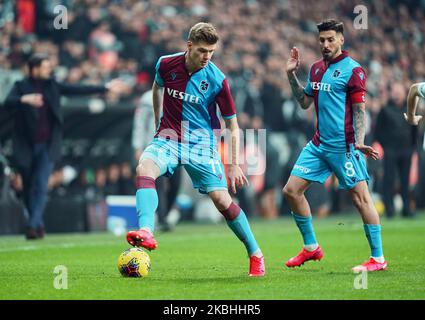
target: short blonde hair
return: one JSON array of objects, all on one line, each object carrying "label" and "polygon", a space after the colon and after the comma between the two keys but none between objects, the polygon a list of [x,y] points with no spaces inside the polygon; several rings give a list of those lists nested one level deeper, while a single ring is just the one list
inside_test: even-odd
[{"label": "short blonde hair", "polygon": [[218,34],[215,28],[212,24],[203,22],[199,22],[193,26],[192,27],[189,32],[188,40],[194,43],[204,42],[208,44],[214,44],[218,42],[219,38]]}]

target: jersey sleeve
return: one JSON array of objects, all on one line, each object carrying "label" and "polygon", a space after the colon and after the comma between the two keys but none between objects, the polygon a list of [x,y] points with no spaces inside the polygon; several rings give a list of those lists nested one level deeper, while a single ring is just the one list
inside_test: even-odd
[{"label": "jersey sleeve", "polygon": [[352,104],[359,103],[364,103],[365,101],[366,85],[366,74],[363,69],[364,68],[358,67],[357,67],[352,70],[352,74],[349,80],[348,85],[348,92],[350,96],[351,102]]},{"label": "jersey sleeve", "polygon": [[311,88],[310,77],[310,73],[309,71],[307,78],[307,82],[304,89],[304,93],[309,96],[312,97],[313,95],[313,89]]},{"label": "jersey sleeve", "polygon": [[421,82],[423,83],[419,83],[418,86],[418,93],[420,97],[425,98],[425,82]]},{"label": "jersey sleeve", "polygon": [[222,83],[222,87],[220,91],[216,97],[216,103],[218,104],[222,117],[227,120],[236,116],[236,110],[233,98],[232,97],[230,87],[227,78],[225,78]]},{"label": "jersey sleeve", "polygon": [[311,68],[310,69],[310,70],[308,74],[306,86],[305,85],[304,92],[305,94],[311,97],[313,97],[313,93],[310,80]]},{"label": "jersey sleeve", "polygon": [[155,81],[158,86],[162,87],[164,86],[164,82],[161,76],[160,71],[162,57],[160,58],[159,58],[156,64],[155,71]]}]

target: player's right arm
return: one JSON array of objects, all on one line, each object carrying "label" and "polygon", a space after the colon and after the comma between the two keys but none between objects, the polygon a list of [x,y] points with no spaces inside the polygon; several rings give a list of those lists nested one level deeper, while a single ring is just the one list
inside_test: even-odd
[{"label": "player's right arm", "polygon": [[162,103],[161,99],[163,94],[164,81],[161,75],[160,69],[161,65],[162,57],[160,57],[157,62],[155,68],[155,77],[152,88],[152,97],[154,116],[155,124],[155,128],[159,130],[159,125],[161,117],[162,111]]},{"label": "player's right arm", "polygon": [[414,84],[410,87],[407,99],[407,113],[403,113],[406,120],[409,124],[417,126],[423,117],[420,115],[416,115],[416,110],[419,99],[419,97],[425,98],[425,82],[421,82],[423,83],[416,83]]},{"label": "player's right arm", "polygon": [[162,87],[159,86],[155,80],[152,87],[152,98],[155,123],[155,128],[158,128],[162,110],[161,98],[162,96]]},{"label": "player's right arm", "polygon": [[304,88],[300,83],[295,73],[298,68],[300,64],[299,53],[297,48],[293,47],[290,52],[290,56],[287,62],[286,69],[287,74],[290,85],[295,98],[303,109],[308,109],[313,101],[312,97],[309,96],[305,93]]}]

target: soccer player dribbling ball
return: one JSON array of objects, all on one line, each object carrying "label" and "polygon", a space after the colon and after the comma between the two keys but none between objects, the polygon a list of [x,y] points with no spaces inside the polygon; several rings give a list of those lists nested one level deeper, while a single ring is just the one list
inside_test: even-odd
[{"label": "soccer player dribbling ball", "polygon": [[[235,193],[237,187],[242,187],[248,181],[239,166],[238,160],[239,148],[239,129],[235,108],[227,78],[211,60],[219,39],[216,29],[211,24],[202,22],[195,25],[190,29],[187,45],[187,51],[160,57],[156,66],[156,74],[153,86],[153,103],[157,132],[153,140],[142,154],[137,169],[137,177],[136,208],[138,213],[140,230],[127,233],[127,241],[134,246],[140,246],[152,251],[158,246],[154,236],[154,216],[158,203],[158,196],[155,187],[155,180],[162,175],[172,175],[177,166],[183,166],[191,178],[193,185],[199,192],[208,194],[219,211],[223,214],[229,227],[244,244],[250,259],[249,276],[264,276],[265,272],[264,257],[252,233],[246,215],[240,207],[233,202],[228,190],[223,164],[217,150],[217,144],[213,130],[220,128],[217,113],[217,105],[232,136],[232,163],[227,167],[231,190]],[[162,107],[160,101],[163,96]]]},{"label": "soccer player dribbling ball", "polygon": [[317,129],[311,141],[305,146],[292,170],[290,177],[283,190],[284,195],[290,206],[293,217],[303,237],[304,247],[300,253],[286,262],[287,267],[298,267],[310,260],[322,260],[323,252],[316,239],[312,223],[311,211],[304,193],[312,182],[324,183],[331,173],[335,174],[339,180],[340,188],[348,190],[354,205],[362,217],[365,232],[371,251],[371,257],[360,265],[353,267],[353,272],[387,270],[387,263],[383,255],[380,220],[370,195],[367,182],[369,178],[366,166],[365,156],[376,160],[379,156],[378,152],[371,147],[364,144],[365,134],[365,108],[366,74],[360,65],[349,56],[347,51],[342,50],[344,40],[342,23],[335,20],[325,20],[317,25],[319,33],[319,43],[323,59],[316,62],[311,66],[305,88],[300,85],[295,73],[301,63],[297,47],[292,49],[286,66],[286,70],[293,94],[303,109],[307,109],[314,102],[317,118]]}]

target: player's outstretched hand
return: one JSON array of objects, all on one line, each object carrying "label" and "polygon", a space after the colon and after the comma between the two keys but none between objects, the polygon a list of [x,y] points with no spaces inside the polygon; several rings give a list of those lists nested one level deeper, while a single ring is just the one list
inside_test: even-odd
[{"label": "player's outstretched hand", "polygon": [[228,172],[230,183],[231,190],[235,195],[236,193],[236,187],[243,187],[245,184],[249,186],[249,182],[239,166],[235,165],[231,165],[229,168],[229,172]]},{"label": "player's outstretched hand", "polygon": [[412,117],[414,118],[409,117],[406,113],[404,113],[404,117],[407,122],[411,125],[417,126],[422,119],[423,117],[420,115],[416,115]]},{"label": "player's outstretched hand", "polygon": [[290,73],[297,70],[300,64],[299,52],[297,48],[295,47],[293,47],[290,52],[290,56],[288,60],[287,59],[286,72],[289,73]]},{"label": "player's outstretched hand", "polygon": [[364,154],[368,157],[370,157],[374,160],[378,160],[379,158],[379,152],[372,147],[370,146],[358,144],[357,145],[356,143],[355,148]]}]

